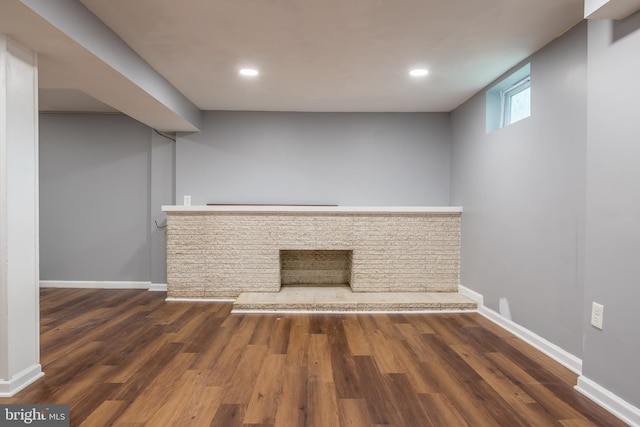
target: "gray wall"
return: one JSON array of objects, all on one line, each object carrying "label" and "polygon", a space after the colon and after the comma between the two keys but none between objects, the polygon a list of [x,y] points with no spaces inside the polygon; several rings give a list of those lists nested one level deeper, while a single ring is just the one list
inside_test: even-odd
[{"label": "gray wall", "polygon": [[101,281],[149,281],[150,246],[149,238],[150,144],[150,128],[123,115],[41,114],[40,122],[40,280]]},{"label": "gray wall", "polygon": [[288,113],[252,112],[206,112],[203,117],[203,127],[200,133],[180,135],[176,147],[176,202],[182,205],[183,195],[192,195],[192,204],[229,203],[335,204],[342,205],[449,205],[450,126],[448,113]]},{"label": "gray wall", "polygon": [[532,116],[486,135],[485,122],[485,92],[479,93],[452,113],[452,160],[451,203],[464,206],[462,226],[462,259],[461,284],[484,295],[487,307],[498,311],[500,298],[506,298],[514,321],[575,355],[582,355],[584,231],[586,141],[586,65],[587,58],[586,23],[582,23],[531,57]]},{"label": "gray wall", "polygon": [[166,216],[160,207],[164,205],[175,205],[175,142],[168,138],[152,131],[151,138],[151,200],[150,205],[151,213],[150,230],[151,248],[151,282],[157,284],[166,284],[166,229]]},{"label": "gray wall", "polygon": [[583,374],[634,405],[640,408],[640,371],[637,366],[640,355],[640,343],[638,331],[640,316],[637,303],[640,298],[640,53],[640,12],[622,21],[589,21],[588,147],[587,155],[586,275],[583,323],[587,325],[592,301],[604,304],[604,327],[603,331],[587,326],[585,330]]}]

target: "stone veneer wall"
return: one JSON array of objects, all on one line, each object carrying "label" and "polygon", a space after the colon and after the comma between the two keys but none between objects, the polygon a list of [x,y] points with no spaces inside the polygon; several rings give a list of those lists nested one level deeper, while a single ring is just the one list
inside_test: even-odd
[{"label": "stone veneer wall", "polygon": [[235,297],[244,291],[265,292],[277,292],[281,287],[279,250],[353,250],[351,288],[355,292],[428,291],[457,291],[459,283],[460,253],[460,212],[444,213],[323,213],[186,211],[167,211],[167,281],[169,298],[200,298]]}]

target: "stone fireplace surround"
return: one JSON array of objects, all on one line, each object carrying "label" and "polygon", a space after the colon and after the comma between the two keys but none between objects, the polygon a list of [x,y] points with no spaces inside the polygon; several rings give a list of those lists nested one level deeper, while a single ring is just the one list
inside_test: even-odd
[{"label": "stone fireplace surround", "polygon": [[234,298],[243,292],[278,292],[282,286],[280,251],[349,251],[351,259],[350,285],[353,292],[457,292],[459,283],[460,253],[460,222],[462,207],[374,207],[256,206],[218,205],[214,206],[163,206],[167,216],[167,276],[168,298]]}]

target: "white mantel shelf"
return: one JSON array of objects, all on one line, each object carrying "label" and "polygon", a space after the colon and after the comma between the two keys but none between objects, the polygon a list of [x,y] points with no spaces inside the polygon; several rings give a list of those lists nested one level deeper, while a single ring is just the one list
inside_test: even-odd
[{"label": "white mantel shelf", "polygon": [[229,213],[292,213],[303,214],[307,213],[312,214],[423,214],[427,213],[458,214],[462,212],[462,207],[450,206],[315,206],[270,205],[196,205],[190,206],[174,205],[162,206],[163,211],[169,213],[188,213],[192,212]]}]

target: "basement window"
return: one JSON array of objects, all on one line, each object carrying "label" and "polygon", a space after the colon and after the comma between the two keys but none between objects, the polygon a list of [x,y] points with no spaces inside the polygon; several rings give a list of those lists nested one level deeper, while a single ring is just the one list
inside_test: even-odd
[{"label": "basement window", "polygon": [[516,83],[502,92],[502,110],[501,114],[503,123],[502,127],[509,125],[530,116],[530,76]]},{"label": "basement window", "polygon": [[486,96],[486,109],[487,113],[486,124],[487,134],[495,130],[510,125],[530,116],[531,114],[531,91],[530,64],[528,64],[515,71],[488,90]]}]

